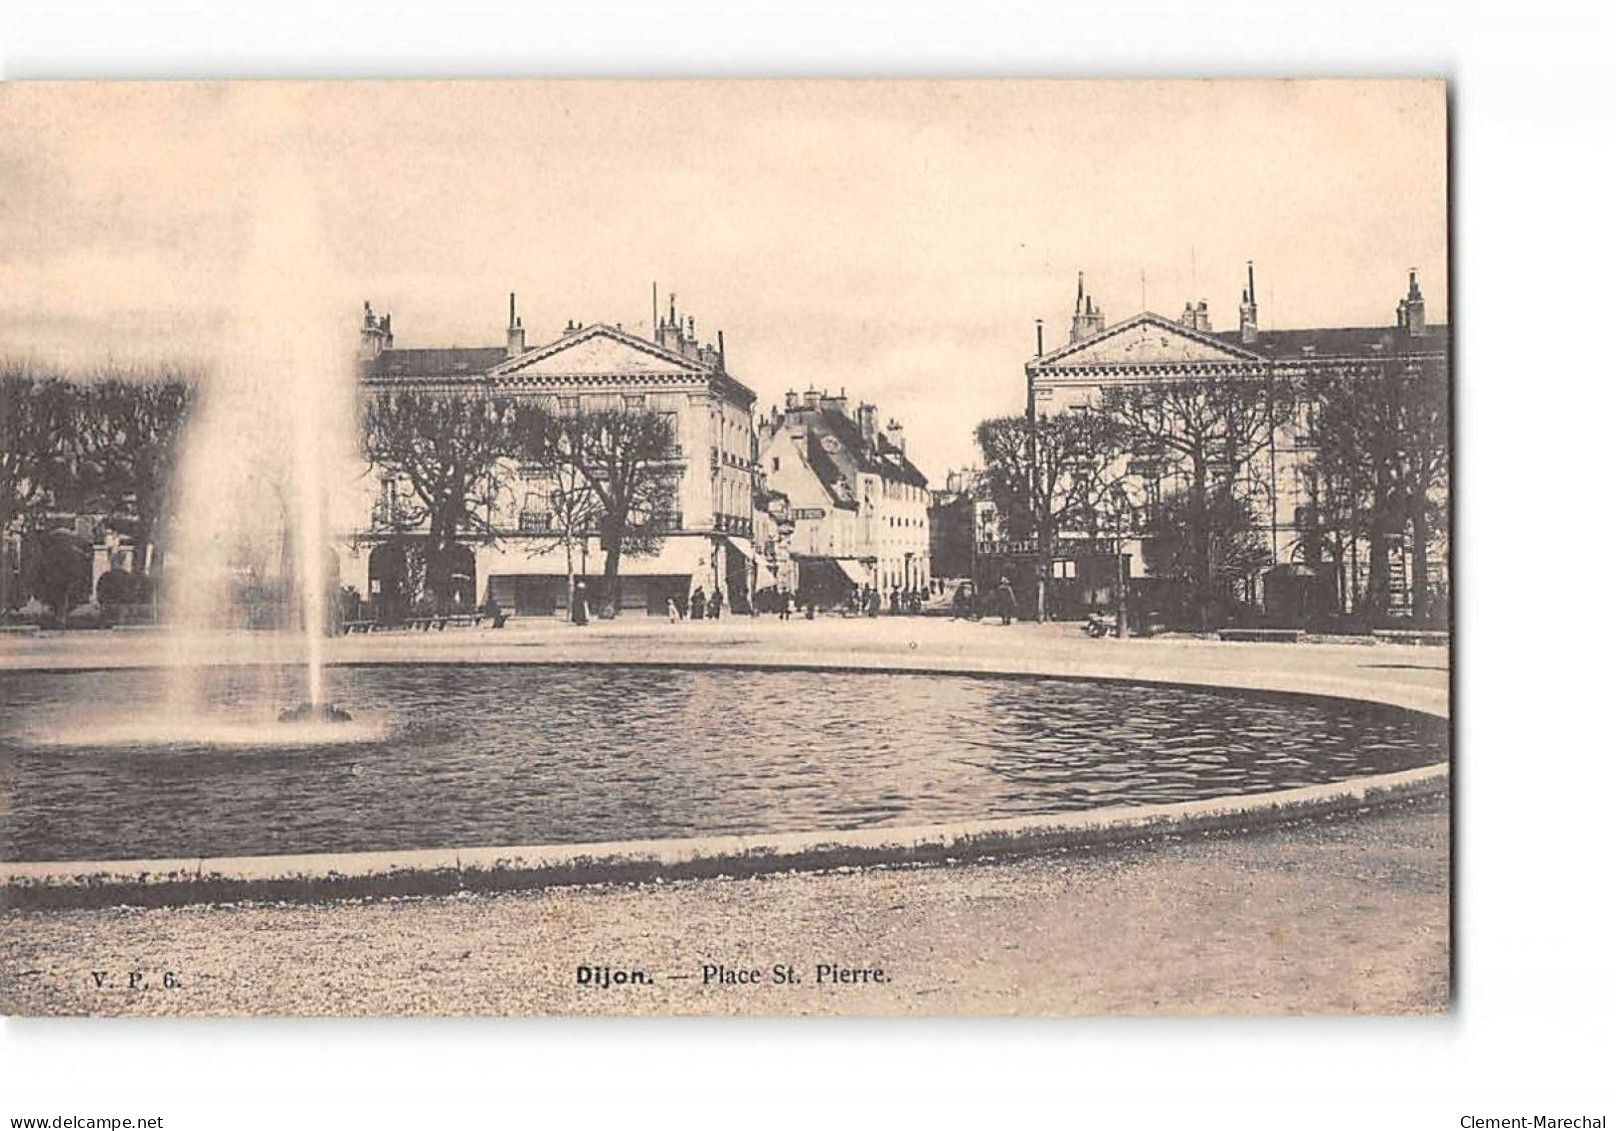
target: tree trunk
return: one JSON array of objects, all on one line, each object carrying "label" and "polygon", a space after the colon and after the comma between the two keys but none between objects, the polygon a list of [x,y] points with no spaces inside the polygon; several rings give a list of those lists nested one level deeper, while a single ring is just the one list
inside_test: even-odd
[{"label": "tree trunk", "polygon": [[1196,452],[1192,458],[1192,477],[1190,487],[1190,513],[1195,526],[1192,535],[1195,548],[1195,574],[1193,581],[1197,628],[1204,631],[1208,626],[1207,615],[1213,571],[1213,541],[1210,527],[1206,460],[1202,453]]},{"label": "tree trunk", "polygon": [[602,525],[602,541],[606,559],[603,574],[603,593],[598,615],[608,618],[615,616],[620,604],[620,587],[619,570],[622,553],[622,528],[615,521]]},{"label": "tree trunk", "polygon": [[434,512],[429,529],[426,568],[426,588],[432,599],[435,612],[446,612],[449,606],[450,586],[448,563],[448,549],[453,543],[454,523],[446,521]]},{"label": "tree trunk", "polygon": [[1040,531],[1040,568],[1038,572],[1036,594],[1036,615],[1038,623],[1044,623],[1049,619],[1048,610],[1048,589],[1054,555],[1054,541],[1047,520]]},{"label": "tree trunk", "polygon": [[1350,612],[1355,615],[1359,612],[1361,605],[1361,595],[1358,587],[1359,571],[1359,547],[1360,539],[1356,530],[1354,530],[1349,548],[1350,568],[1350,576],[1347,591],[1350,595]]},{"label": "tree trunk", "polygon": [[1412,612],[1415,622],[1422,625],[1427,623],[1430,616],[1430,597],[1428,581],[1428,551],[1429,525],[1425,492],[1422,488],[1412,500],[1413,511],[1412,518]]},{"label": "tree trunk", "polygon": [[566,537],[566,577],[565,606],[567,621],[571,623],[574,612],[574,604],[576,588],[576,580],[574,550],[574,543],[572,535],[569,531]]},{"label": "tree trunk", "polygon": [[1366,610],[1372,621],[1385,615],[1389,607],[1389,549],[1390,533],[1387,520],[1378,511],[1371,523],[1369,542],[1370,557],[1368,589],[1365,602]]}]

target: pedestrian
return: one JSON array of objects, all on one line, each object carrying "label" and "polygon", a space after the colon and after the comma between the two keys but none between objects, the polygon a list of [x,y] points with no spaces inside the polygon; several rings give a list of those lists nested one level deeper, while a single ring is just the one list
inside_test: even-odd
[{"label": "pedestrian", "polygon": [[1011,624],[1015,606],[1015,595],[1009,579],[1007,575],[1002,575],[997,590],[997,598],[1001,620],[1001,624],[1007,626]]},{"label": "pedestrian", "polygon": [[667,601],[667,610],[668,622],[671,624],[678,624],[683,618],[683,613],[677,595],[670,594]]},{"label": "pedestrian", "polygon": [[690,619],[695,622],[704,619],[706,604],[706,599],[703,588],[698,585],[691,597],[690,604]]},{"label": "pedestrian", "polygon": [[956,588],[953,600],[953,607],[954,619],[968,619],[970,614],[970,583],[962,583]]},{"label": "pedestrian", "polygon": [[709,619],[719,620],[723,603],[723,598],[722,591],[715,587],[715,591],[709,603]]},{"label": "pedestrian", "polygon": [[789,621],[795,609],[795,597],[790,591],[783,594],[780,604],[780,619]]},{"label": "pedestrian", "polygon": [[900,589],[895,583],[891,589],[889,596],[889,615],[897,615],[900,613]]},{"label": "pedestrian", "polygon": [[589,621],[589,616],[586,584],[580,579],[576,584],[573,595],[572,622],[577,625],[587,625]]}]

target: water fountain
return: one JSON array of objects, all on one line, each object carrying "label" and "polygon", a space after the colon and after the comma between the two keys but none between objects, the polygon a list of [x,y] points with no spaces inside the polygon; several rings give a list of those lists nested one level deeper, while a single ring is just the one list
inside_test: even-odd
[{"label": "water fountain", "polygon": [[275,666],[296,662],[306,673],[300,701],[278,714],[281,723],[347,723],[351,716],[327,700],[324,648],[333,578],[328,563],[331,517],[356,456],[352,343],[343,335],[342,303],[328,293],[330,271],[313,185],[294,168],[283,168],[260,180],[224,333],[192,419],[183,453],[166,582],[171,640],[170,708],[206,726],[211,705],[202,668],[214,663],[259,665],[264,672],[261,703],[283,693]]}]

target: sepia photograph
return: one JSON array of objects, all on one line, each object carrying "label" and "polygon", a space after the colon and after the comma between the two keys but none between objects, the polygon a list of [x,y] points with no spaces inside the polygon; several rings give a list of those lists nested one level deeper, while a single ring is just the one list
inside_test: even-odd
[{"label": "sepia photograph", "polygon": [[1448,1015],[1454,998],[1453,622],[1450,88],[1440,77],[1399,79],[139,81],[0,82],[0,1011],[12,1017]]}]

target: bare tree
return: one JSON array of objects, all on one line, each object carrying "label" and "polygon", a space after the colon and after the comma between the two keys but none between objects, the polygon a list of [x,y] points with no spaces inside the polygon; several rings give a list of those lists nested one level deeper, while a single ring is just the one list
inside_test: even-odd
[{"label": "bare tree", "polygon": [[[77,387],[59,376],[39,374],[23,363],[7,363],[0,373],[0,548],[6,547],[5,536],[16,534],[26,537],[41,530],[49,513],[60,509],[74,492],[77,468],[80,397]],[[20,602],[22,594],[13,587],[14,569],[23,569],[28,550],[21,561],[0,560],[0,611]],[[61,571],[46,568],[46,559],[36,559],[32,571],[36,575]],[[62,600],[58,595],[50,604],[58,606]]]},{"label": "bare tree", "polygon": [[675,433],[671,421],[661,414],[642,411],[604,410],[562,416],[557,429],[571,466],[579,472],[596,498],[602,547],[605,555],[604,576],[606,590],[603,611],[610,616],[620,605],[619,571],[622,557],[655,553],[661,546],[675,510],[680,471]]},{"label": "bare tree", "polygon": [[989,490],[1012,531],[1021,531],[1037,540],[1040,566],[1037,587],[1037,618],[1047,619],[1047,580],[1051,573],[1057,539],[1065,533],[1082,531],[1093,539],[1100,537],[1115,489],[1126,475],[1120,431],[1104,415],[1085,410],[1038,417],[1033,425],[1021,414],[984,420],[976,429],[976,441],[982,455]]},{"label": "bare tree", "polygon": [[1231,376],[1178,381],[1130,384],[1104,389],[1101,407],[1130,452],[1161,459],[1183,486],[1184,504],[1178,513],[1198,524],[1186,532],[1193,548],[1187,579],[1206,596],[1230,579],[1218,570],[1219,542],[1232,532],[1216,530],[1215,523],[1249,512],[1225,502],[1246,503],[1268,494],[1275,433],[1279,422],[1290,419],[1296,399],[1289,381],[1276,377],[1265,379]]},{"label": "bare tree", "polygon": [[34,374],[24,363],[7,363],[0,375],[0,531],[10,530],[15,522],[27,525],[52,506],[71,478],[78,424],[78,395],[73,385],[59,376]]},{"label": "bare tree", "polygon": [[583,468],[587,460],[578,431],[538,403],[522,402],[514,410],[511,427],[512,452],[525,476],[530,473],[543,493],[548,521],[546,528],[562,545],[566,559],[567,580],[565,600],[570,620],[575,597],[577,551],[586,546],[589,535],[600,531],[602,512],[600,500]]},{"label": "bare tree", "polygon": [[363,416],[363,446],[371,465],[402,480],[409,488],[408,495],[400,495],[383,520],[386,528],[399,533],[422,531],[426,534],[427,589],[442,608],[448,605],[452,588],[453,550],[463,535],[493,537],[492,515],[504,484],[500,460],[509,450],[510,401],[475,394],[382,392],[368,399]]},{"label": "bare tree", "polygon": [[93,509],[108,513],[110,522],[139,539],[143,555],[149,547],[151,559],[140,563],[137,572],[155,571],[161,566],[167,519],[184,433],[195,398],[196,380],[194,376],[122,374],[102,377],[83,390],[78,433],[82,464],[93,473],[86,476],[85,493],[94,500]]},{"label": "bare tree", "polygon": [[1392,356],[1348,369],[1322,370],[1308,375],[1308,391],[1317,401],[1313,430],[1317,473],[1340,501],[1337,508],[1352,516],[1347,535],[1354,549],[1359,538],[1367,539],[1369,551],[1369,582],[1365,605],[1371,617],[1384,615],[1390,607],[1391,541],[1409,532],[1414,567],[1411,580],[1413,615],[1423,620],[1430,615],[1429,552],[1433,528],[1445,526],[1449,446],[1447,367],[1438,360]]}]

